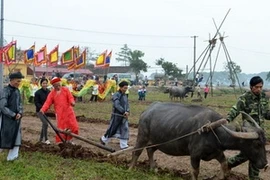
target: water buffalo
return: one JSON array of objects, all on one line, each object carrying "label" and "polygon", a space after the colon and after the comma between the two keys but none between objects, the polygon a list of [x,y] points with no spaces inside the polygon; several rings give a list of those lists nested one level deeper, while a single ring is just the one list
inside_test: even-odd
[{"label": "water buffalo", "polygon": [[179,97],[181,101],[183,98],[184,100],[184,98],[188,92],[193,92],[193,91],[192,87],[188,86],[184,87],[180,87],[172,86],[173,87],[169,87],[165,89],[164,93],[169,93],[169,96],[171,99],[172,100]]},{"label": "water buffalo", "polygon": [[[148,155],[150,164],[150,168],[155,168],[155,163],[153,157],[155,151],[159,150],[169,155],[180,156],[190,155],[192,171],[191,174],[193,179],[197,180],[199,172],[200,160],[208,161],[214,159],[216,159],[221,165],[221,178],[224,178],[228,171],[228,166],[223,151],[228,149],[231,150],[239,150],[246,155],[251,162],[258,168],[263,169],[267,164],[265,145],[266,139],[263,131],[249,115],[243,113],[243,117],[254,123],[257,127],[249,127],[247,132],[236,132],[234,127],[229,124],[219,126],[208,132],[198,133],[196,131],[209,122],[215,123],[224,117],[210,108],[194,105],[187,105],[176,103],[165,103],[157,102],[152,104],[149,108],[142,113],[140,119],[138,129],[138,134],[135,149],[140,148],[140,150],[133,152],[130,170],[135,164],[142,151],[142,148],[149,145],[162,144],[157,146],[147,148]],[[171,140],[181,137],[190,133],[195,132],[194,134],[172,141]],[[227,123],[227,121],[223,118],[223,122]],[[169,143],[163,143],[170,141]]]}]

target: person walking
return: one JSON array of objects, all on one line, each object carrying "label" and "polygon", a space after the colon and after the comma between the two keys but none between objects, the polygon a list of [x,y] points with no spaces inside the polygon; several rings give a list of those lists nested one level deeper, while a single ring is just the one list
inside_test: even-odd
[{"label": "person walking", "polygon": [[[42,107],[45,102],[50,91],[47,87],[48,87],[48,80],[44,78],[43,77],[40,81],[40,84],[41,88],[35,92],[34,98],[34,102],[36,107],[36,113],[38,113]],[[48,139],[48,122],[41,119],[42,125],[40,136],[39,142],[43,142],[48,145],[50,144],[50,141]]]},{"label": "person walking", "polygon": [[[266,95],[262,90],[263,86],[263,79],[259,76],[255,76],[251,78],[250,83],[250,90],[245,93],[238,98],[238,100],[234,106],[232,107],[227,116],[227,120],[228,122],[232,122],[240,113],[240,111],[243,111],[250,115],[256,122],[258,125],[264,129],[264,121],[265,119],[270,120],[270,115],[268,98],[267,100]],[[228,158],[228,161],[227,159],[229,169],[233,168],[247,161],[248,160],[245,154],[244,154],[240,152],[239,154],[233,157]],[[249,177],[250,180],[259,180],[259,169],[253,164],[249,161],[248,171]],[[246,122],[244,121],[244,123],[248,123]]]},{"label": "person walking", "polygon": [[93,86],[92,89],[92,95],[89,101],[91,102],[95,101],[93,102],[97,102],[98,97],[98,93],[99,85],[97,81],[95,81]]},{"label": "person walking", "polygon": [[[57,121],[57,125],[58,129],[65,130],[70,130],[73,134],[78,134],[79,130],[78,124],[73,108],[75,106],[75,102],[73,97],[71,93],[68,88],[64,87],[62,87],[60,83],[61,79],[57,77],[55,77],[49,82],[52,84],[53,88],[49,94],[44,104],[40,110],[41,113],[43,114],[49,109],[52,104],[54,104],[54,107]],[[66,135],[61,134],[62,138],[66,140],[67,141],[71,142],[72,136]],[[61,139],[57,136],[56,137],[56,143],[60,143]]]},{"label": "person walking", "polygon": [[201,89],[200,85],[197,85],[195,89],[196,89],[197,93],[197,98],[202,98],[201,93]]},{"label": "person walking", "polygon": [[111,118],[109,126],[107,130],[103,136],[100,139],[101,144],[106,145],[109,143],[110,138],[115,137],[120,139],[120,148],[123,149],[127,148],[128,146],[129,133],[128,118],[130,110],[129,107],[128,99],[125,93],[128,88],[128,82],[124,81],[118,84],[120,88],[118,92],[114,93],[113,97],[112,98],[113,106]]},{"label": "person walking", "polygon": [[210,89],[206,83],[204,90],[204,98],[206,99]]},{"label": "person walking", "polygon": [[9,149],[9,152],[7,157],[7,161],[12,161],[17,159],[19,155],[19,148],[21,144],[22,135],[21,134],[21,119],[23,114],[23,110],[22,101],[19,89],[18,90],[19,85],[20,87],[21,79],[25,77],[19,72],[15,72],[17,73],[11,73],[9,77],[10,81],[8,86],[4,87],[0,95],[0,148],[3,149]]}]

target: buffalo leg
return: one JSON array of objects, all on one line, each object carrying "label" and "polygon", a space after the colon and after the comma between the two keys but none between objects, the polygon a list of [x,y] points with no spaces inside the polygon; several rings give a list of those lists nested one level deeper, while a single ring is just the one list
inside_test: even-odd
[{"label": "buffalo leg", "polygon": [[195,157],[191,157],[191,162],[192,170],[191,174],[192,172],[191,177],[192,175],[192,180],[196,180],[198,179],[200,164],[200,158]]},{"label": "buffalo leg", "polygon": [[228,162],[227,164],[226,158],[223,152],[221,153],[220,154],[217,158],[216,157],[217,161],[221,164],[221,173],[219,179],[225,179],[225,178],[229,171],[228,166]]},{"label": "buffalo leg", "polygon": [[156,164],[154,160],[154,153],[157,149],[153,147],[151,148],[147,148],[147,152],[149,160],[150,168],[150,169],[154,169],[156,166]]},{"label": "buffalo leg", "polygon": [[[133,151],[132,156],[132,158],[129,169],[132,169],[135,165],[137,161],[143,150],[144,149],[140,149],[141,148],[147,146],[148,140],[149,139],[145,136],[140,136],[140,133],[138,133],[138,136],[135,148],[133,148],[137,151]],[[139,149],[139,150],[137,150],[135,149]]]}]

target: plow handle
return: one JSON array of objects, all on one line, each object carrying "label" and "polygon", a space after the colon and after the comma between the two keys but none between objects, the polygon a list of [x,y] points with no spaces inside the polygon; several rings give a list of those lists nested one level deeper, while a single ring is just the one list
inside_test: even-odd
[{"label": "plow handle", "polygon": [[48,123],[52,128],[63,143],[65,143],[65,141],[61,135],[60,135],[59,131],[50,121],[47,117],[47,116],[40,112],[38,112],[38,117],[42,120],[44,121],[44,119],[47,123],[48,121]]}]

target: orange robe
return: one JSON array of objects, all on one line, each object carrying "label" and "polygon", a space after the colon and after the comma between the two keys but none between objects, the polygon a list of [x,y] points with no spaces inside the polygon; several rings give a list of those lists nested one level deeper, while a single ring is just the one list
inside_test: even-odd
[{"label": "orange robe", "polygon": [[[56,91],[53,89],[49,94],[42,108],[40,109],[44,112],[45,112],[49,109],[52,104],[54,104],[54,107],[56,115],[57,125],[58,129],[64,130],[65,129],[69,129],[72,133],[77,134],[79,129],[75,114],[72,106],[71,105],[72,102],[74,102],[74,99],[68,88],[64,87],[61,87],[60,93]],[[63,139],[68,140],[72,139],[72,137],[60,133],[63,138]],[[61,142],[61,140],[56,134],[56,142]]]}]

